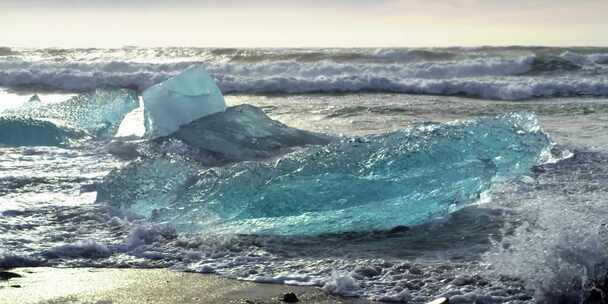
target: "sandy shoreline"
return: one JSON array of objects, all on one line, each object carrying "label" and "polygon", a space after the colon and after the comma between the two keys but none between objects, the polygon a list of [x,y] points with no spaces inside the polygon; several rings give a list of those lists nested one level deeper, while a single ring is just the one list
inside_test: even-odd
[{"label": "sandy shoreline", "polygon": [[331,296],[314,287],[290,286],[274,284],[265,284],[237,281],[213,275],[175,272],[164,269],[110,269],[88,268],[21,268],[10,270],[24,277],[10,280],[11,287],[5,282],[0,282],[0,302],[6,304],[28,304],[32,303],[43,304],[126,304],[145,303],[149,304],[190,303],[283,303],[279,300],[285,293],[294,292],[302,303],[330,303],[361,304],[370,302],[359,299],[348,299]]}]

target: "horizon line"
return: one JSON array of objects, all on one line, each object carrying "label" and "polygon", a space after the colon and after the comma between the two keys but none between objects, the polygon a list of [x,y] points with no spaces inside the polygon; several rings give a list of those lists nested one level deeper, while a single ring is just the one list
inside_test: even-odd
[{"label": "horizon line", "polygon": [[151,45],[147,46],[141,45],[127,45],[118,46],[32,46],[6,45],[0,45],[0,48],[7,48],[11,49],[15,48],[28,49],[114,49],[137,48],[190,48],[213,49],[379,49],[383,48],[390,49],[405,49],[428,48],[446,49],[451,48],[608,48],[608,45],[537,45],[515,44],[507,44],[503,45],[499,44],[491,45],[492,44],[482,45],[457,45],[435,46],[389,46],[385,45],[357,46],[280,46],[205,46],[183,45]]}]

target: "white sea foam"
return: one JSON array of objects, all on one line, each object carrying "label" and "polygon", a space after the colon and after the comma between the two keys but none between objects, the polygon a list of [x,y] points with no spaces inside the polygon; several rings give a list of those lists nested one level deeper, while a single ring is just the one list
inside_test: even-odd
[{"label": "white sea foam", "polygon": [[110,249],[105,245],[89,239],[90,240],[81,240],[74,243],[61,245],[54,247],[46,252],[45,255],[49,257],[56,258],[80,258],[84,257],[89,258],[95,258],[106,257],[110,255],[111,253]]},{"label": "white sea foam", "polygon": [[334,273],[325,283],[323,286],[323,290],[327,292],[347,296],[356,296],[360,294],[360,287],[352,277],[348,274],[338,273]]}]

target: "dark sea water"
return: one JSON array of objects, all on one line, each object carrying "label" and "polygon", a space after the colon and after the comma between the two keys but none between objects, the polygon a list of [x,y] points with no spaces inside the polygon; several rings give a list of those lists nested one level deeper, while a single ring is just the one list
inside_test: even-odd
[{"label": "dark sea water", "polygon": [[[608,195],[608,48],[522,48],[368,49],[254,49],[130,48],[118,49],[28,49],[0,48],[0,185],[0,266],[166,267],[178,271],[210,272],[249,281],[320,286],[329,293],[395,302],[423,303],[441,295],[451,297],[451,303],[582,303],[592,295],[591,287],[604,279],[608,269],[607,199]],[[138,107],[137,94],[147,87],[175,75],[193,64],[202,64],[212,74],[230,106],[250,104],[290,127],[326,134],[344,141],[341,147],[322,149],[315,162],[307,153],[317,148],[304,148],[281,158],[300,164],[302,168],[329,168],[334,155],[345,155],[355,164],[358,145],[370,145],[382,140],[383,154],[369,154],[369,164],[385,164],[391,174],[402,167],[394,179],[422,167],[431,170],[469,168],[410,183],[405,190],[373,183],[374,194],[363,195],[337,179],[344,200],[330,201],[331,193],[312,193],[321,199],[304,212],[282,219],[311,224],[308,234],[290,228],[289,232],[258,233],[252,227],[268,227],[257,217],[238,222],[222,233],[208,228],[186,228],[162,216],[141,216],[117,207],[117,202],[96,199],[110,178],[136,161],[125,152],[115,153],[119,143],[146,145],[143,139],[116,138],[131,134],[143,134],[142,109]],[[146,194],[154,193],[156,205],[164,201],[199,202],[204,191],[188,176],[188,191],[181,192],[177,178],[189,170],[208,170],[188,162],[178,167],[188,149],[178,144],[170,147],[171,164],[153,171],[172,170],[163,183],[140,189],[136,196],[147,198],[137,204],[156,206]],[[401,202],[382,200],[377,210],[368,206],[365,215],[395,210],[385,226],[353,221],[348,228],[318,233],[330,219],[343,224],[340,214],[362,220],[347,208],[328,207],[356,201],[362,205],[398,191]],[[454,156],[470,154],[507,138],[511,134],[551,140],[543,153],[529,154],[536,141],[522,140],[492,153],[492,167],[486,169],[486,155],[460,159]],[[422,194],[446,192],[450,185],[479,186],[448,209],[432,199],[419,199]],[[17,111],[37,118],[39,104],[51,109],[44,114],[57,129],[8,118]],[[508,112],[535,118],[508,125],[501,133],[480,123],[487,120],[494,126]],[[183,203],[174,209],[179,218],[202,219],[206,216],[197,205]],[[403,152],[401,145],[433,156],[435,146],[451,152],[427,162]],[[243,209],[262,214],[281,209],[274,204],[257,210],[244,200]],[[409,189],[426,189],[443,176],[447,182],[433,191],[420,190],[416,195],[404,194]],[[408,214],[438,207],[441,212],[412,220]],[[247,173],[257,162],[227,165]],[[338,168],[317,174],[319,181],[329,181]],[[360,175],[370,180],[359,187],[370,186],[379,171],[371,171]],[[456,132],[444,146],[435,134]],[[32,132],[32,145],[9,144],[30,138],[23,134]],[[111,190],[131,195],[131,188],[117,186]],[[41,135],[51,146],[35,144]],[[408,134],[390,143],[391,134]],[[519,158],[506,162],[515,150]],[[466,165],[453,167],[456,159]]]}]

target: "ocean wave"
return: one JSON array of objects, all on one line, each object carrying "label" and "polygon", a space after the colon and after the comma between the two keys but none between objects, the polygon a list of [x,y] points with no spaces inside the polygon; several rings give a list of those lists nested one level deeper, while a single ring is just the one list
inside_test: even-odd
[{"label": "ocean wave", "polygon": [[117,49],[99,49],[95,48],[81,49],[24,49],[19,51],[5,47],[12,55],[20,55],[31,58],[43,58],[64,61],[68,60],[87,61],[91,60],[96,61],[104,60],[111,61],[119,58],[142,62],[156,62],[161,61],[174,62],[198,60],[209,60],[214,59],[218,61],[235,62],[264,62],[290,60],[304,62],[322,61],[347,62],[355,61],[364,62],[392,62],[431,61],[450,60],[460,57],[460,53],[445,49],[393,48],[362,49],[358,48],[349,49],[335,48],[294,49],[274,49],[204,48],[181,48],[177,47],[159,48],[146,48],[128,47]]},{"label": "ocean wave", "polygon": [[441,50],[410,49],[379,48],[372,52],[372,57],[379,60],[401,62],[405,61],[424,60],[450,60],[458,57],[459,55],[457,53]]},{"label": "ocean wave", "polygon": [[353,77],[340,77],[329,80],[323,79],[306,80],[289,78],[273,78],[241,83],[238,79],[219,79],[220,87],[226,93],[238,93],[242,92],[255,93],[279,93],[356,92],[375,91],[399,93],[441,95],[459,95],[489,99],[510,100],[522,100],[545,97],[582,96],[608,96],[608,79],[579,79],[575,78],[541,79],[528,78],[516,79],[487,78],[481,79],[411,79],[403,80],[380,77]]},{"label": "ocean wave", "polygon": [[560,55],[560,57],[577,64],[608,64],[608,53],[600,53],[582,54],[570,51],[566,51]]},{"label": "ocean wave", "polygon": [[530,75],[537,75],[550,74],[564,72],[581,70],[583,67],[580,65],[558,56],[544,56],[540,57],[535,57],[530,70],[527,74]]},{"label": "ocean wave", "polygon": [[13,52],[11,48],[7,47],[0,47],[0,56],[6,56],[15,54],[15,52]]},{"label": "ocean wave", "polygon": [[[115,87],[141,90],[172,77],[192,65],[203,64],[214,77],[224,94],[306,93],[340,93],[369,91],[420,94],[449,95],[460,95],[490,99],[519,100],[541,97],[572,96],[584,95],[597,96],[608,96],[608,76],[596,72],[589,74],[586,68],[589,62],[603,62],[603,54],[582,55],[573,53],[565,53],[559,56],[537,55],[502,57],[484,57],[435,61],[428,59],[403,63],[389,62],[393,60],[406,60],[404,56],[433,57],[450,56],[447,51],[442,56],[439,51],[378,49],[367,55],[385,58],[388,62],[361,62],[351,58],[342,62],[315,58],[314,52],[277,52],[274,57],[282,60],[260,61],[256,58],[253,62],[212,60],[168,62],[141,62],[114,60],[110,61],[98,60],[55,61],[46,59],[37,61],[11,60],[0,61],[0,87],[30,87],[81,92],[103,87]],[[340,52],[341,56],[359,56],[363,53]],[[294,58],[295,54],[311,56],[310,60]],[[228,54],[233,50],[217,50]],[[234,59],[236,55],[225,55]],[[249,50],[235,50],[242,53]]]},{"label": "ocean wave", "polygon": [[[308,77],[330,77],[338,75],[356,75],[367,74],[389,76],[403,78],[437,78],[518,75],[529,71],[535,57],[530,55],[511,59],[501,58],[471,59],[467,60],[443,62],[424,62],[405,64],[347,63],[338,63],[326,60],[309,63],[304,63],[292,60],[286,60],[243,64],[235,63],[191,61],[166,63],[146,63],[123,61],[89,62],[40,62],[8,61],[0,62],[0,85],[32,85],[38,83],[51,86],[60,86],[58,80],[68,80],[89,79],[93,81],[97,80],[102,84],[121,84],[112,79],[119,79],[123,82],[145,86],[159,78],[177,73],[194,64],[205,64],[208,70],[216,75],[227,76],[259,78],[275,76]],[[52,78],[44,81],[48,77]]]},{"label": "ocean wave", "polygon": [[282,50],[278,49],[215,49],[210,51],[211,55],[228,59],[231,62],[247,62],[251,63],[260,62],[283,61],[288,60],[302,62],[316,62],[321,61],[344,62],[391,63],[405,63],[417,61],[445,61],[457,58],[459,54],[444,50],[422,49],[392,48],[379,48],[377,49],[286,49]]}]

